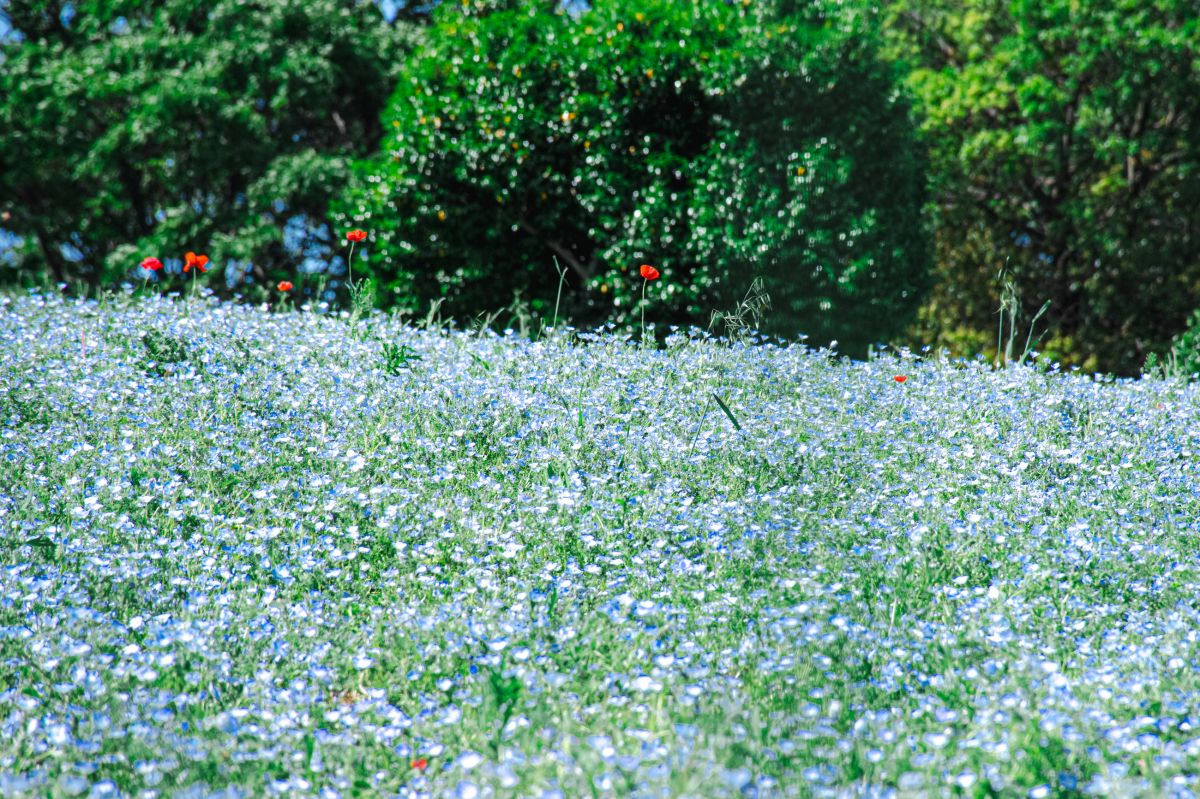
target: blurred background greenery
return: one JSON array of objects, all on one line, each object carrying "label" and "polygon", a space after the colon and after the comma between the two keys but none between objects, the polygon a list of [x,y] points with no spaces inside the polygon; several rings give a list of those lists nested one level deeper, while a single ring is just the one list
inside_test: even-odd
[{"label": "blurred background greenery", "polygon": [[[209,253],[217,268],[204,277],[217,294],[258,302],[276,297],[275,283],[288,279],[306,299],[345,302],[346,230],[358,226],[371,234],[356,252],[354,276],[374,279],[378,305],[422,311],[435,299],[460,322],[504,307],[550,321],[561,268],[567,272],[561,313],[581,325],[639,320],[642,262],[661,269],[645,318],[658,324],[707,324],[711,311],[733,308],[758,276],[773,302],[762,329],[864,357],[870,343],[933,344],[960,354],[995,352],[1002,291],[1023,341],[1037,309],[1036,348],[1062,365],[1136,375],[1150,354],[1198,337],[1188,324],[1200,302],[1200,23],[1193,0],[694,0],[389,2],[192,0],[0,2],[0,282],[16,285],[64,284],[73,292],[127,283],[168,291],[181,287],[180,261],[187,249]],[[150,278],[138,265],[149,254],[168,267]]]}]

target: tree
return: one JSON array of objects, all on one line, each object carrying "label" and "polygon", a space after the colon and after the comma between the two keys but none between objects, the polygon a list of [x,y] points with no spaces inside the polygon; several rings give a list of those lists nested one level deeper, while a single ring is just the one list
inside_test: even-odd
[{"label": "tree", "polygon": [[417,307],[441,297],[452,313],[472,314],[507,303],[515,293],[548,310],[559,280],[553,261],[567,271],[568,303],[577,320],[631,322],[640,315],[638,264],[652,262],[664,273],[646,317],[659,322],[706,322],[710,311],[741,297],[755,275],[763,275],[778,308],[772,331],[839,339],[865,354],[867,343],[903,330],[925,287],[927,270],[920,154],[895,76],[877,57],[866,32],[795,14],[776,14],[773,5],[627,0],[567,12],[548,2],[488,3],[485,11],[442,6],[384,113],[389,132],[380,157],[361,163],[359,187],[344,208],[345,223],[373,227],[370,262],[390,302]]},{"label": "tree", "polygon": [[1027,315],[1048,299],[1050,333],[1042,348],[1050,357],[1092,368],[1136,375],[1147,353],[1165,347],[1200,299],[1200,186],[1193,177],[1200,164],[1200,92],[1196,91],[1200,53],[1195,3],[1188,0],[967,0],[897,0],[886,7],[891,50],[911,69],[909,83],[922,102],[939,212],[936,242],[940,283],[924,313],[919,335],[970,348],[994,339],[1002,267],[1023,297]]},{"label": "tree", "polygon": [[337,241],[328,224],[328,203],[350,176],[350,160],[373,150],[380,136],[379,113],[409,44],[408,28],[388,27],[373,6],[342,0],[233,2],[94,0],[87,2],[15,2],[6,7],[13,33],[0,46],[0,209],[9,217],[1,226],[24,238],[18,255],[21,271],[47,270],[56,281],[106,284],[133,276],[141,257],[204,249],[218,262],[230,263],[229,278],[250,271],[263,284],[295,273],[306,256],[328,264]]}]

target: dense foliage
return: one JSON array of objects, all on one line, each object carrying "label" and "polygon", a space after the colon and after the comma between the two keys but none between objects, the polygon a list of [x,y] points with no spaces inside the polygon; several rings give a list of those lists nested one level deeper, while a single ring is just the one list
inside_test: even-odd
[{"label": "dense foliage", "polygon": [[1052,303],[1046,317],[1050,333],[1043,346],[1048,355],[1092,367],[1135,373],[1148,351],[1161,348],[1184,326],[1189,312],[1200,302],[1200,189],[1195,177],[1200,164],[1200,20],[1192,0],[1065,0],[1008,2],[996,0],[899,0],[889,4],[886,26],[898,56],[908,62],[911,86],[922,100],[940,214],[937,226],[938,285],[919,335],[976,350],[994,338],[1002,266],[1024,299],[1026,319],[1047,299]]},{"label": "dense foliage", "polygon": [[94,0],[90,2],[18,2],[4,9],[13,29],[0,48],[0,207],[3,227],[23,238],[16,265],[29,271],[46,270],[58,281],[108,283],[134,276],[144,255],[161,255],[171,269],[185,249],[205,250],[226,267],[230,282],[251,270],[259,282],[293,274],[307,255],[329,259],[328,205],[350,174],[349,161],[374,149],[379,137],[379,114],[405,50],[404,33],[385,25],[375,7],[347,0],[315,0],[305,3],[172,0],[133,2]]},{"label": "dense foliage", "polygon": [[553,304],[558,280],[554,259],[568,272],[568,304],[575,317],[630,321],[641,311],[639,263],[653,262],[664,274],[647,309],[648,320],[706,322],[711,309],[736,301],[759,274],[774,302],[773,331],[839,338],[851,352],[900,331],[926,286],[927,256],[921,220],[923,173],[908,114],[889,68],[879,62],[864,27],[844,17],[825,19],[811,7],[803,15],[720,3],[632,0],[568,14],[544,2],[439,8],[422,48],[408,66],[384,117],[390,133],[379,158],[363,165],[364,189],[347,208],[346,223],[374,229],[370,262],[393,303],[416,306],[444,297],[451,312],[469,314],[507,304],[515,293],[545,309]]},{"label": "dense foliage", "polygon": [[[37,276],[98,286],[149,275],[136,266],[147,255],[166,262],[151,280],[172,286],[185,251],[207,252],[222,271],[206,279],[220,290],[295,280],[302,296],[309,271],[345,274],[340,234],[353,225],[372,232],[359,251],[385,305],[422,309],[438,298],[460,319],[516,302],[550,318],[562,269],[568,274],[561,314],[582,324],[610,321],[697,322],[732,308],[758,277],[773,306],[762,323],[768,332],[840,339],[842,351],[862,355],[867,342],[908,337],[970,353],[993,348],[1001,305],[1007,334],[1025,339],[1037,308],[1050,301],[1032,337],[1046,357],[1090,368],[1136,374],[1148,352],[1164,352],[1200,301],[1200,185],[1192,179],[1200,164],[1200,22],[1185,0],[1053,2],[894,0],[884,5],[788,0],[758,2],[491,0],[365,4],[342,0],[297,4],[32,0],[0,6],[0,281]],[[653,263],[663,274],[642,302],[641,263]]]}]

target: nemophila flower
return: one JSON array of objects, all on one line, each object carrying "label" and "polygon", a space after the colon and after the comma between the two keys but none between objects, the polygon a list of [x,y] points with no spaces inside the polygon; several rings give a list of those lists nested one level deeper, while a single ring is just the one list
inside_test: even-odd
[{"label": "nemophila flower", "polygon": [[[1191,761],[1188,739],[1170,735],[1195,705],[1192,634],[1200,615],[1188,600],[1200,591],[1183,514],[1195,496],[1192,430],[1200,412],[1170,385],[1151,380],[1113,383],[1020,369],[998,372],[928,359],[921,367],[931,390],[845,406],[883,391],[888,366],[914,365],[901,358],[856,368],[799,345],[730,348],[697,332],[675,333],[653,358],[604,327],[569,338],[420,330],[388,315],[373,318],[378,339],[416,348],[439,364],[437,380],[411,380],[398,392],[355,327],[233,303],[188,303],[194,323],[179,325],[180,304],[118,295],[98,306],[50,294],[0,296],[0,387],[9,417],[35,415],[0,438],[0,513],[13,554],[0,576],[18,611],[35,619],[5,656],[28,690],[4,705],[5,724],[64,762],[93,763],[96,753],[133,745],[142,753],[122,789],[133,795],[162,785],[182,744],[191,760],[265,762],[295,736],[297,707],[319,714],[329,734],[311,758],[369,759],[386,749],[402,783],[439,779],[441,793],[480,794],[470,775],[512,787],[555,779],[563,796],[614,793],[619,772],[649,793],[671,793],[672,762],[697,763],[734,792],[803,796],[839,783],[859,745],[876,781],[914,792],[948,779],[967,792],[988,778],[960,758],[964,745],[997,762],[1044,723],[1071,730],[1080,748],[1094,747],[1112,795],[1164,794]],[[815,735],[829,741],[829,758],[776,774],[713,760],[725,732],[695,719],[711,702],[727,704],[723,727],[743,730],[748,759],[805,755]],[[732,400],[746,434],[664,411],[686,385]],[[468,723],[539,741],[537,753],[508,744],[486,757],[459,735]],[[87,792],[84,776],[35,771],[8,780],[31,794]],[[224,699],[196,704],[183,722],[178,709],[192,689],[160,678],[181,666]],[[806,684],[791,720],[769,719],[777,687],[803,683],[814,666],[830,677]],[[104,357],[100,331],[156,331],[129,357]],[[153,562],[120,557],[114,541],[153,541],[165,526],[185,532],[159,547]],[[30,346],[31,335],[87,345],[87,369],[61,369],[62,348]],[[85,591],[98,583],[126,586],[138,602],[91,608]],[[403,630],[415,658],[387,663],[378,629]],[[557,719],[505,710],[533,693],[564,711]],[[879,655],[866,679],[829,641]],[[555,658],[555,639],[577,641],[589,637],[589,659]],[[912,557],[925,559],[928,587],[910,591]],[[232,625],[247,644],[208,658]],[[300,775],[269,779],[280,794],[304,791]],[[61,714],[45,698],[74,685],[72,701]],[[346,624],[350,607],[370,607],[371,624]],[[589,557],[563,556],[563,535],[577,539]],[[867,688],[850,704],[835,687],[858,681]],[[1138,757],[1155,758],[1156,768],[1128,782]],[[234,518],[228,502],[234,482],[248,487]],[[640,253],[625,260],[625,280],[639,279]],[[175,416],[190,403],[229,411]],[[648,730],[647,707],[659,707],[664,727]],[[758,634],[747,638],[739,612],[752,612]],[[176,602],[178,586],[210,601]],[[107,701],[136,685],[139,702]],[[1143,707],[1131,695],[1173,697]],[[570,402],[545,402],[551,387]]]},{"label": "nemophila flower", "polygon": [[358,229],[352,229],[346,233],[346,240],[352,243],[358,243],[363,241],[367,236],[366,230]]},{"label": "nemophila flower", "polygon": [[293,283],[285,280],[278,283],[277,288],[280,292],[286,293],[292,291],[294,287]]},{"label": "nemophila flower", "polygon": [[907,375],[897,375],[893,378],[896,383],[903,384],[907,379]]},{"label": "nemophila flower", "polygon": [[182,270],[186,273],[190,271],[194,268],[201,272],[207,272],[206,265],[209,261],[208,256],[202,254],[200,255],[190,251],[185,254],[185,262]]},{"label": "nemophila flower", "polygon": [[654,266],[647,264],[642,264],[640,267],[640,276],[648,281],[655,280],[660,277],[660,273]]}]

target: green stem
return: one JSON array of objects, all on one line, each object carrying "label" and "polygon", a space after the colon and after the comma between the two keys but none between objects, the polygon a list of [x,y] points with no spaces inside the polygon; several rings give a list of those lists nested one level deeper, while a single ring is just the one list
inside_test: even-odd
[{"label": "green stem", "polygon": [[347,263],[348,276],[347,281],[348,286],[351,290],[353,289],[352,270],[353,255],[356,242],[352,241],[349,255]]},{"label": "green stem", "polygon": [[565,271],[559,265],[556,257],[553,258],[556,269],[559,273],[560,277],[556,299],[553,322],[553,327],[557,332],[557,319],[559,311],[562,287],[565,281]]},{"label": "green stem", "polygon": [[644,278],[641,305],[641,325],[643,330],[642,343],[644,347],[645,341],[646,328],[645,323],[645,298],[646,288],[649,281]]}]

